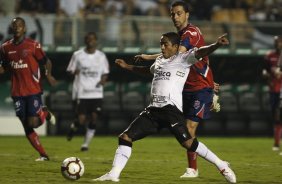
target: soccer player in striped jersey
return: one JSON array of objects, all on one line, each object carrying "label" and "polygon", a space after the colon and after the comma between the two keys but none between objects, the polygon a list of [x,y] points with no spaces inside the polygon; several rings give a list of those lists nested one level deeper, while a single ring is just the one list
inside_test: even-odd
[{"label": "soccer player in striped jersey", "polygon": [[55,125],[55,119],[51,112],[43,105],[41,97],[42,93],[40,65],[44,66],[45,70],[45,77],[51,85],[55,85],[56,81],[52,74],[52,65],[50,60],[48,59],[41,46],[37,41],[25,37],[26,27],[24,19],[20,17],[12,19],[11,27],[13,32],[13,38],[7,41],[1,45],[0,52],[1,60],[0,73],[9,72],[11,75],[11,94],[14,104],[16,115],[20,120],[23,126],[27,138],[36,151],[41,155],[36,161],[47,161],[49,158],[41,143],[37,134],[33,129],[42,125],[47,120],[48,120]]}]

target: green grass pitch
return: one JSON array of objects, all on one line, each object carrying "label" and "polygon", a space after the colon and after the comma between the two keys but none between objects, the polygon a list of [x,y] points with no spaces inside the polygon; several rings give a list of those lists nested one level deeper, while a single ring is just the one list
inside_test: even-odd
[{"label": "green grass pitch", "polygon": [[[13,137],[0,136],[0,184],[20,184],[24,183],[49,184],[55,184],[74,183],[63,178],[60,172],[60,167],[61,163],[65,158],[73,156],[79,157],[85,163],[85,172],[82,178],[73,182],[78,183],[101,183],[99,182],[91,182],[91,179],[98,177],[111,169],[112,160],[117,146],[117,137],[111,136],[107,137],[97,136],[93,139],[89,152],[80,152],[80,146],[84,137],[76,137],[70,142],[66,141],[65,137],[41,137],[41,141],[49,154],[51,161],[47,162],[36,162],[33,160],[39,156],[33,149],[25,137],[21,136]],[[199,178],[189,179],[181,179],[178,177],[184,173],[187,164],[185,151],[172,136],[166,137],[148,137],[134,143],[131,157],[126,167],[122,173],[119,184],[182,184],[186,183],[193,184],[217,184],[226,183],[225,179],[219,173],[214,166],[201,158],[198,159],[198,163],[200,174]],[[238,183],[263,184],[275,184],[282,183],[282,157],[278,153],[271,150],[272,142],[272,138],[227,138],[201,137],[198,139],[204,143],[221,158],[230,162],[232,167],[236,174]]]}]

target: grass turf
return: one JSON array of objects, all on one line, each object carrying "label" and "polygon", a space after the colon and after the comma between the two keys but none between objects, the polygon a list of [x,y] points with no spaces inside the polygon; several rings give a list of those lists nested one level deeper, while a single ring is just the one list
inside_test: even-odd
[{"label": "grass turf", "polygon": [[[36,162],[34,161],[38,156],[25,137],[12,137],[0,136],[0,184],[28,183],[53,184],[70,183],[71,181],[66,180],[61,176],[60,169],[61,162],[67,157],[74,156],[81,158],[85,165],[85,172],[82,178],[74,182],[77,183],[100,183],[98,182],[91,182],[91,179],[96,178],[110,170],[115,151],[117,147],[117,138],[97,136],[93,139],[89,152],[80,152],[80,146],[84,137],[76,137],[70,142],[66,141],[65,137],[42,137],[41,140],[50,157],[51,161],[45,162]],[[126,167],[122,173],[120,183],[123,184],[182,184],[186,183],[193,184],[207,184],[212,183],[217,184],[226,183],[225,179],[219,173],[214,166],[201,158],[198,159],[198,164],[200,175],[198,178],[190,179],[180,179],[179,176],[183,174],[187,165],[185,150],[181,147],[173,137],[149,137],[134,143],[132,155]],[[278,153],[271,150],[272,142],[272,138],[205,138],[203,137],[198,139],[204,143],[222,159],[229,161],[237,176],[237,183],[264,184],[275,184],[282,183],[282,157]]]}]

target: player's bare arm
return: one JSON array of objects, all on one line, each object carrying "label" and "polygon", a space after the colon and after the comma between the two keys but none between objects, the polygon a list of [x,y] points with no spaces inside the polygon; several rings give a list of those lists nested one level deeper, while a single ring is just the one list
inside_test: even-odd
[{"label": "player's bare arm", "polygon": [[220,36],[216,42],[207,46],[200,47],[195,53],[195,57],[198,59],[203,58],[203,57],[208,55],[215,51],[217,49],[222,46],[227,45],[229,44],[229,40],[226,38],[227,34],[222,34],[224,35]]},{"label": "player's bare arm", "polygon": [[144,61],[155,60],[159,55],[160,57],[161,53],[157,53],[159,54],[154,54],[150,55],[146,54],[142,54],[134,56],[134,61],[136,62],[140,61]]},{"label": "player's bare arm", "polygon": [[4,74],[5,72],[4,68],[1,66],[0,67],[0,74]]},{"label": "player's bare arm", "polygon": [[144,66],[139,66],[131,65],[127,64],[124,60],[120,59],[116,59],[115,62],[118,66],[124,69],[134,72],[141,74],[150,74],[150,67]]},{"label": "player's bare arm", "polygon": [[55,86],[57,83],[56,79],[52,76],[52,64],[50,60],[48,59],[45,65],[45,74],[48,82],[51,86]]},{"label": "player's bare arm", "polygon": [[215,93],[218,93],[220,89],[220,84],[219,84],[215,82],[214,83],[214,88],[213,89]]},{"label": "player's bare arm", "polygon": [[103,76],[102,74],[101,80],[97,83],[96,87],[97,85],[97,87],[101,85],[104,86],[104,85],[107,81],[108,77],[108,74],[104,74]]}]

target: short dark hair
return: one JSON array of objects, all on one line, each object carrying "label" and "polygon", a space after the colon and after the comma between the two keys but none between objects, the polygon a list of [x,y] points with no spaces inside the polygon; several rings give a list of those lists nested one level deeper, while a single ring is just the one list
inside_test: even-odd
[{"label": "short dark hair", "polygon": [[186,1],[176,0],[178,1],[174,1],[171,5],[171,9],[172,8],[176,6],[182,6],[185,12],[189,12],[189,8],[188,3],[184,2]]},{"label": "short dark hair", "polygon": [[180,43],[180,38],[179,34],[178,34],[174,32],[168,32],[163,34],[162,35],[162,36],[167,37],[172,44],[175,45],[175,44],[179,45]]},{"label": "short dark hair", "polygon": [[97,39],[98,39],[97,34],[94,32],[89,32],[85,35],[85,39],[89,36],[91,35],[95,37]]},{"label": "short dark hair", "polygon": [[20,20],[24,25],[25,27],[26,23],[25,25],[25,20],[21,17],[16,17],[12,19],[12,23],[17,20]]}]

